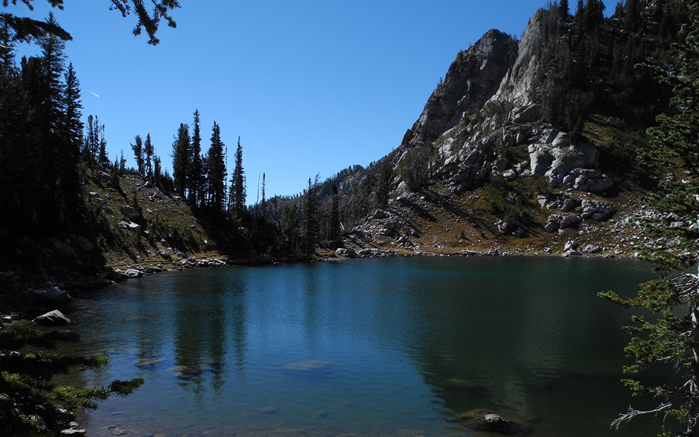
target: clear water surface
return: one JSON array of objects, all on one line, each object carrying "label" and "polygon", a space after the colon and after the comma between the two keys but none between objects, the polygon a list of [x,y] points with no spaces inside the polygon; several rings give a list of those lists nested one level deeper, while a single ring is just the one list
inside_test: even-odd
[{"label": "clear water surface", "polygon": [[70,374],[65,381],[99,387],[115,379],[145,378],[145,384],[131,396],[104,401],[97,410],[77,419],[90,436],[135,435],[182,436],[187,435],[292,436],[384,435],[483,436],[452,420],[456,414],[482,407],[532,424],[534,436],[656,436],[658,423],[640,420],[613,432],[608,424],[631,403],[641,405],[620,382],[627,336],[619,327],[629,322],[631,313],[597,297],[596,292],[611,289],[628,296],[636,292],[638,283],[651,277],[649,265],[630,260],[539,258],[394,258],[260,267],[238,267],[159,274],[113,286],[78,299],[72,315],[83,338],[74,353],[109,356],[107,367]]}]

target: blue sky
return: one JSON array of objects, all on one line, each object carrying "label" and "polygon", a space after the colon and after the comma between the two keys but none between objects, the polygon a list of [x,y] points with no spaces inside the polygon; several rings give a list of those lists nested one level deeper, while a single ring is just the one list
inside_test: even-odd
[{"label": "blue sky", "polygon": [[[191,124],[195,108],[201,113],[203,148],[207,149],[214,120],[220,125],[222,138],[228,147],[230,173],[238,137],[243,147],[243,163],[247,178],[249,204],[256,201],[259,175],[266,172],[267,196],[298,194],[307,184],[308,178],[320,174],[322,180],[351,165],[368,165],[398,146],[406,130],[414,124],[433,90],[459,51],[474,43],[492,27],[520,38],[530,18],[547,0],[466,0],[398,1],[364,0],[288,1],[180,0],[181,8],[171,13],[179,26],[174,30],[161,25],[159,46],[149,46],[146,35],[133,37],[134,17],[122,18],[117,11],[110,11],[108,0],[67,0],[65,10],[53,10],[60,24],[74,36],[65,49],[81,83],[84,117],[96,114],[104,125],[110,159],[114,160],[122,151],[132,167],[134,163],[130,145],[135,135],[150,134],[157,153],[170,168],[173,138],[180,123]],[[45,0],[36,0],[34,13],[22,5],[1,9],[37,19],[45,18],[51,8]],[[607,14],[612,13],[616,2],[606,0]],[[19,48],[29,54],[32,48]]]}]

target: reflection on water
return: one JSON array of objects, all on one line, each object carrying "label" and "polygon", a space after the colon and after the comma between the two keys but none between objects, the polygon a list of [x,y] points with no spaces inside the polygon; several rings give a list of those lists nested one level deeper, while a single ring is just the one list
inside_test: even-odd
[{"label": "reflection on water", "polygon": [[241,267],[156,275],[109,288],[78,302],[75,318],[84,340],[80,353],[109,355],[110,365],[81,375],[89,385],[103,385],[116,378],[143,377],[147,383],[129,398],[109,400],[81,421],[93,436],[114,435],[115,430],[133,435],[339,435],[347,433],[374,435],[479,435],[452,421],[456,414],[478,408],[487,408],[532,424],[535,436],[643,435],[643,422],[613,434],[607,424],[629,404],[629,393],[619,382],[626,336],[619,328],[631,315],[596,297],[596,291],[610,289],[629,294],[649,275],[647,265],[627,260],[503,258],[409,258],[263,267]]}]

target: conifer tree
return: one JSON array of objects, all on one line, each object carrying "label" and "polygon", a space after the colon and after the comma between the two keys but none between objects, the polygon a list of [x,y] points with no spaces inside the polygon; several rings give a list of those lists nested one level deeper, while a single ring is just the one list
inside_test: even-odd
[{"label": "conifer tree", "polygon": [[195,110],[194,114],[193,131],[191,141],[191,151],[189,154],[189,163],[187,172],[189,176],[189,203],[194,207],[201,206],[204,196],[203,192],[205,175],[202,161],[201,152],[200,114],[198,110]]},{"label": "conifer tree", "polygon": [[189,154],[191,150],[189,131],[188,125],[181,123],[179,127],[173,143],[173,174],[175,187],[176,191],[186,198],[187,194],[185,189],[190,185],[188,183],[192,176],[188,174],[190,158]]},{"label": "conifer tree", "polygon": [[[4,212],[0,215],[0,229],[15,229],[20,230],[34,226],[34,201],[33,196],[26,197],[23,193],[32,193],[37,182],[28,175],[35,170],[32,159],[35,154],[34,146],[34,111],[31,107],[29,98],[24,88],[21,73],[14,64],[14,48],[2,26],[0,26],[0,40],[5,47],[0,47],[2,55],[2,63],[0,63],[0,203]],[[23,163],[21,167],[16,163]]]},{"label": "conifer tree", "polygon": [[242,144],[239,136],[235,156],[235,165],[231,180],[230,197],[230,203],[234,213],[237,217],[241,217],[245,210],[246,204],[246,197],[245,176],[243,166]]},{"label": "conifer tree", "polygon": [[[632,375],[623,381],[632,391],[634,396],[651,395],[660,400],[659,406],[648,410],[638,410],[631,407],[611,424],[616,426],[637,416],[648,414],[664,414],[666,418],[674,418],[685,428],[681,435],[694,436],[699,432],[699,275],[692,273],[677,274],[697,262],[697,241],[699,225],[699,185],[696,180],[699,169],[699,86],[699,4],[690,5],[692,18],[684,33],[684,43],[675,45],[681,69],[678,73],[673,70],[655,67],[662,83],[672,86],[674,94],[671,104],[675,111],[658,117],[659,126],[647,130],[655,146],[645,158],[675,169],[676,176],[661,183],[661,191],[651,196],[649,206],[658,211],[673,215],[673,219],[690,225],[671,230],[659,220],[650,222],[651,229],[674,243],[643,248],[641,258],[656,263],[661,271],[661,278],[642,284],[637,298],[623,299],[613,292],[599,293],[603,297],[623,306],[646,310],[651,317],[648,321],[644,315],[631,317],[635,325],[624,327],[633,337],[625,350],[628,357],[634,359],[634,364],[624,368],[624,373]],[[678,375],[655,387],[637,379],[641,372],[658,364],[674,368]],[[663,436],[676,435],[666,431]]]},{"label": "conifer tree", "polygon": [[[30,95],[36,104],[39,140],[36,156],[40,163],[37,169],[40,175],[40,185],[34,193],[38,201],[39,211],[37,217],[48,226],[55,226],[63,221],[68,210],[63,193],[61,175],[64,171],[72,172],[77,170],[72,168],[78,164],[64,159],[64,155],[70,148],[70,141],[66,126],[64,90],[65,86],[62,81],[65,66],[64,45],[63,41],[53,35],[49,34],[40,38],[38,42],[41,49],[40,70],[35,73],[38,80],[32,84]],[[47,21],[50,25],[56,23],[54,15],[50,13]]]},{"label": "conifer tree", "polygon": [[154,172],[153,179],[153,183],[156,187],[160,187],[161,185],[162,180],[163,176],[162,173],[161,160],[159,156],[155,155],[154,154],[153,161]]},{"label": "conifer tree", "polygon": [[[82,140],[83,124],[81,120],[82,114],[82,109],[80,84],[71,62],[65,74],[64,104],[68,138],[73,152],[77,151],[79,154]],[[73,155],[70,159],[77,158]]]},{"label": "conifer tree", "polygon": [[332,198],[330,220],[330,241],[334,244],[338,241],[340,234],[340,228],[339,205],[339,191],[337,185],[333,183],[332,192]]},{"label": "conifer tree", "polygon": [[110,163],[107,151],[106,152],[107,143],[104,132],[105,132],[105,127],[103,125],[99,127],[100,136],[99,137],[99,153],[97,161],[100,166],[105,167],[109,167]]},{"label": "conifer tree", "polygon": [[65,131],[66,141],[64,149],[60,155],[61,163],[61,185],[62,195],[65,199],[67,211],[74,215],[78,209],[80,186],[80,176],[78,168],[81,150],[83,125],[82,121],[80,85],[71,62],[65,74],[65,85],[63,98],[65,111]]},{"label": "conifer tree", "polygon": [[560,2],[558,11],[561,18],[561,19],[566,20],[569,18],[569,4],[568,0],[561,0]]},{"label": "conifer tree", "polygon": [[261,191],[262,198],[261,203],[263,216],[265,216],[266,204],[266,175],[263,171],[262,180],[262,193]]},{"label": "conifer tree", "polygon": [[83,139],[83,151],[82,151],[85,161],[92,163],[96,161],[99,148],[99,130],[98,119],[92,115],[89,115],[87,119],[87,124],[85,127],[85,131]]},{"label": "conifer tree", "polygon": [[304,236],[304,241],[303,254],[306,258],[310,258],[315,253],[315,246],[318,240],[319,232],[318,209],[318,198],[319,176],[317,175],[313,183],[310,177],[308,183],[308,188],[304,194],[303,224],[305,229]]},{"label": "conifer tree", "polygon": [[[178,0],[151,0],[154,7],[150,14],[143,0],[111,0],[110,10],[118,10],[124,18],[134,12],[137,17],[137,23],[132,33],[138,37],[144,29],[149,37],[148,44],[156,45],[160,42],[156,35],[161,19],[165,20],[169,27],[176,28],[176,23],[168,11],[180,7]],[[62,40],[71,40],[72,36],[55,22],[42,22],[25,17],[21,17],[8,13],[1,13],[0,21],[14,40],[23,41],[29,41],[43,37],[51,33]],[[60,9],[64,9],[64,0],[48,0],[49,5]],[[20,0],[32,9],[31,0]],[[10,0],[4,0],[2,6],[7,7]],[[12,0],[12,4],[16,4],[18,0]]]},{"label": "conifer tree", "polygon": [[153,180],[153,164],[152,160],[154,155],[154,146],[151,140],[150,133],[148,133],[145,141],[143,145],[144,166],[145,178],[151,181]]},{"label": "conifer tree", "polygon": [[212,129],[211,144],[207,155],[208,173],[209,206],[215,211],[223,212],[225,207],[226,195],[226,169],[224,151],[225,146],[221,139],[220,127],[215,121]]},{"label": "conifer tree", "polygon": [[134,139],[135,143],[130,145],[134,153],[134,157],[136,161],[138,173],[142,176],[145,176],[145,169],[143,141],[141,135],[136,135]]}]

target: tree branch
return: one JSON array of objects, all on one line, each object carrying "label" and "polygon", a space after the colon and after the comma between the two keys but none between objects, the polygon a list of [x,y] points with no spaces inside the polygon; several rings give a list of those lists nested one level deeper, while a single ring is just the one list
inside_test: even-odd
[{"label": "tree branch", "polygon": [[672,403],[664,403],[660,405],[655,409],[644,411],[633,409],[630,405],[627,413],[622,414],[620,413],[618,418],[613,421],[610,425],[610,428],[615,428],[616,431],[623,422],[628,422],[633,418],[637,416],[656,413],[666,410],[672,406]]}]

